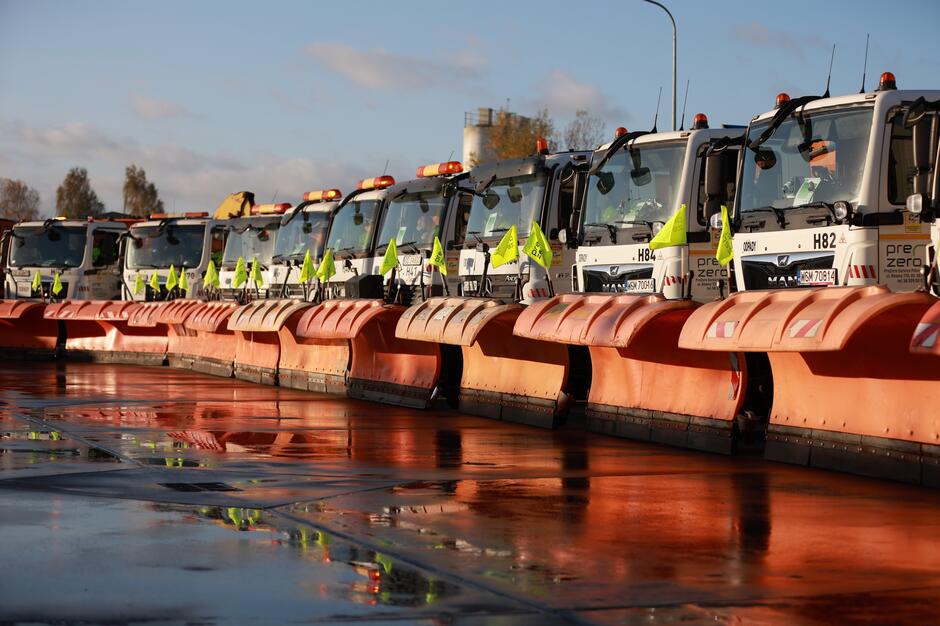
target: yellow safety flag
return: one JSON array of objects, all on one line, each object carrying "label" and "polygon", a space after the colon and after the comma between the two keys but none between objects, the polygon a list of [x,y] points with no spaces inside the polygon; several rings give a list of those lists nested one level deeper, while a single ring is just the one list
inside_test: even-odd
[{"label": "yellow safety flag", "polygon": [[133,290],[133,295],[138,295],[144,292],[145,288],[145,284],[140,273],[137,272]]},{"label": "yellow safety flag", "polygon": [[260,264],[256,256],[252,262],[251,271],[250,273],[252,282],[254,282],[259,288],[263,286],[264,281],[261,272]]},{"label": "yellow safety flag", "polygon": [[212,287],[218,289],[220,286],[220,279],[214,261],[210,259],[207,269],[203,278],[203,287],[205,288]]},{"label": "yellow safety flag", "polygon": [[432,250],[429,262],[431,266],[438,268],[442,276],[447,276],[447,271],[446,258],[444,250],[439,238],[435,236]]},{"label": "yellow safety flag", "polygon": [[232,283],[233,287],[237,288],[247,282],[248,276],[246,265],[243,257],[239,256],[237,260],[235,271]]},{"label": "yellow safety flag", "polygon": [[302,263],[300,275],[300,281],[303,283],[307,283],[313,278],[315,274],[309,249],[307,249]]},{"label": "yellow safety flag", "polygon": [[31,290],[35,292],[41,290],[41,278],[38,271],[34,273],[31,285]]},{"label": "yellow safety flag", "polygon": [[56,272],[51,290],[52,294],[56,295],[56,296],[60,294],[63,289],[63,285],[60,278],[61,278],[60,273]]},{"label": "yellow safety flag", "polygon": [[167,292],[171,291],[178,286],[178,280],[174,264],[171,264],[169,270],[165,285]]},{"label": "yellow safety flag", "polygon": [[316,274],[320,282],[328,282],[331,277],[336,274],[334,258],[332,249],[328,249],[325,254],[316,272]]},{"label": "yellow safety flag", "polygon": [[159,292],[161,291],[161,287],[158,276],[155,271],[151,276],[148,284],[154,291]]},{"label": "yellow safety flag", "polygon": [[399,261],[397,251],[397,246],[394,236],[389,242],[380,267],[380,274],[384,275],[399,265]]},{"label": "yellow safety flag", "polygon": [[518,237],[515,223],[505,234],[499,243],[496,249],[491,256],[491,262],[493,269],[518,259]]},{"label": "yellow safety flag", "polygon": [[665,223],[660,231],[651,240],[648,247],[652,250],[655,250],[667,247],[683,245],[687,244],[686,209],[686,205],[682,204],[676,213]]},{"label": "yellow safety flag", "polygon": [[733,254],[732,238],[730,228],[730,219],[728,213],[728,209],[725,205],[721,205],[722,225],[718,246],[716,253],[716,258],[721,266],[725,266],[733,259],[734,253]]},{"label": "yellow safety flag", "polygon": [[179,281],[178,285],[181,291],[188,295],[190,287],[189,286],[187,277],[185,267],[182,267],[180,272]]},{"label": "yellow safety flag", "polygon": [[531,259],[546,269],[550,268],[552,262],[553,254],[549,241],[537,223],[532,221],[530,232],[523,249],[524,253]]}]

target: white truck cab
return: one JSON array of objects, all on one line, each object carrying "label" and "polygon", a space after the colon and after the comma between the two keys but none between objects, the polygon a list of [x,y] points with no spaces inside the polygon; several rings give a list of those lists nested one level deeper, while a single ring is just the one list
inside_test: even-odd
[{"label": "white truck cab", "polygon": [[940,91],[897,90],[893,74],[883,74],[877,91],[837,97],[804,97],[791,99],[785,94],[778,95],[777,108],[752,119],[745,140],[734,207],[734,270],[738,290],[802,288],[820,286],[860,286],[882,284],[895,291],[911,291],[921,287],[931,226],[906,209],[906,200],[914,191],[913,130],[904,126],[904,116],[916,99],[937,100]]},{"label": "white truck cab", "polygon": [[[387,190],[388,198],[380,217],[376,235],[372,263],[372,272],[378,274],[390,241],[395,240],[400,266],[394,271],[395,283],[390,295],[390,300],[407,306],[429,297],[457,293],[459,280],[457,269],[458,254],[455,247],[456,242],[463,242],[471,196],[457,193],[457,185],[468,177],[459,161],[449,161],[418,167],[415,179],[390,186]],[[428,264],[436,236],[440,239],[450,266],[446,278]]]},{"label": "white truck cab", "polygon": [[[546,141],[540,139],[536,156],[480,164],[472,170],[467,181],[458,187],[458,192],[472,196],[467,220],[466,232],[463,242],[456,241],[451,245],[459,248],[459,295],[498,298],[527,304],[571,289],[571,273],[575,258],[575,237],[570,234],[572,216],[580,194],[590,152],[569,152],[549,154]],[[524,254],[523,248],[533,221],[537,222],[549,241],[553,252],[551,268],[547,271]],[[517,227],[519,259],[494,268],[490,262],[491,254],[512,225]]]},{"label": "white truck cab", "polygon": [[[209,219],[207,212],[190,212],[181,214],[152,214],[149,220],[135,224],[129,230],[125,247],[123,279],[123,299],[141,301],[156,301],[183,298],[201,299],[205,296],[203,281],[210,259],[218,267],[222,261],[227,233],[226,220]],[[177,287],[169,291],[165,288],[171,264],[178,278],[184,270],[189,287],[188,293]],[[154,275],[160,287],[156,290],[150,285]],[[144,284],[140,290],[136,288],[138,274]]]},{"label": "white truck cab", "polygon": [[304,257],[309,250],[314,269],[318,267],[326,248],[326,242],[333,214],[342,198],[342,192],[338,189],[329,189],[308,192],[304,194],[303,201],[294,208],[286,211],[282,216],[271,262],[271,297],[308,300],[311,294],[309,286],[300,280]]},{"label": "white truck cab", "polygon": [[[710,128],[704,114],[696,114],[691,130],[651,133],[630,133],[619,127],[615,140],[599,147],[593,154],[579,218],[579,240],[573,286],[573,291],[642,294],[662,293],[669,299],[690,298],[701,301],[713,300],[718,294],[717,282],[727,276],[727,270],[720,267],[715,257],[715,245],[708,228],[710,216],[719,212],[722,204],[731,205],[743,128]],[[686,207],[687,246],[672,246],[653,251],[648,243],[682,206]],[[706,185],[706,162],[713,179]]]},{"label": "white truck cab", "polygon": [[[47,300],[96,300],[119,299],[121,292],[121,266],[120,241],[132,220],[93,219],[83,220],[60,218],[53,218],[42,221],[20,222],[5,233],[8,252],[4,288],[4,298],[41,298]],[[53,293],[52,289],[57,273],[62,286],[58,294]],[[39,279],[39,289],[32,289],[37,275]]]},{"label": "white truck cab", "polygon": [[[219,269],[220,294],[221,299],[234,300],[244,304],[252,300],[272,297],[275,292],[274,288],[275,280],[271,264],[279,233],[282,217],[291,207],[290,203],[253,205],[249,216],[232,218],[225,221],[227,236],[221,263]],[[240,257],[244,263],[250,278],[237,287],[234,286],[237,263]],[[259,264],[263,284],[259,287],[250,277],[251,268],[255,258]]]}]

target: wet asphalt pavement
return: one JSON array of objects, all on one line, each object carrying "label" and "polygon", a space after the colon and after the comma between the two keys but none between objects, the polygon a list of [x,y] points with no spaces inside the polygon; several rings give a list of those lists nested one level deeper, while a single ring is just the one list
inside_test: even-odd
[{"label": "wet asphalt pavement", "polygon": [[0,623],[111,624],[371,623],[482,624],[866,623],[923,624],[940,620],[940,492],[744,458],[727,458],[587,434],[573,428],[552,432],[442,412],[421,412],[159,368],[116,365],[0,363]]}]

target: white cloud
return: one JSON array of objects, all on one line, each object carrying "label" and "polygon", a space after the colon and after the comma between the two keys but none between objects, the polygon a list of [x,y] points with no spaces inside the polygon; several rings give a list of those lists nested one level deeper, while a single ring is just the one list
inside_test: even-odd
[{"label": "white cloud", "polygon": [[403,89],[426,88],[457,83],[477,75],[485,68],[487,62],[485,57],[476,46],[472,45],[453,54],[427,57],[413,57],[394,53],[380,48],[361,50],[339,42],[309,43],[304,49],[305,53],[313,57],[329,68],[359,86],[371,89],[383,89],[394,88]]},{"label": "white cloud", "polygon": [[552,117],[573,118],[577,110],[584,110],[608,122],[626,122],[629,118],[629,114],[624,108],[611,104],[608,97],[596,86],[579,81],[561,69],[554,69],[543,83],[543,92],[534,104],[547,108]]},{"label": "white cloud", "polygon": [[770,28],[760,22],[750,22],[733,25],[731,29],[732,37],[739,42],[763,47],[774,48],[785,51],[801,59],[806,59],[805,51],[808,49],[816,51],[830,49],[831,43],[827,43],[821,38],[815,35],[792,34]]},{"label": "white cloud", "polygon": [[131,94],[131,107],[133,112],[139,119],[149,121],[178,117],[187,114],[186,110],[183,106],[176,102],[154,99],[138,94]]}]

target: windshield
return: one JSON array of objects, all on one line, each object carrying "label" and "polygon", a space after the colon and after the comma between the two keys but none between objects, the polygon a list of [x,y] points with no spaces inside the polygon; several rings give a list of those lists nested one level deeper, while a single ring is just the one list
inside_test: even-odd
[{"label": "windshield", "polygon": [[134,227],[130,230],[133,236],[129,242],[127,258],[127,267],[132,269],[149,268],[167,268],[172,264],[178,269],[182,267],[194,268],[199,266],[202,257],[205,228],[205,224],[191,225],[177,225],[169,222],[165,227],[153,226]]},{"label": "windshield", "polygon": [[484,197],[474,196],[466,233],[484,238],[501,238],[515,223],[519,237],[527,235],[532,221],[540,219],[546,181],[545,173],[498,179],[483,193]]},{"label": "windshield", "polygon": [[354,255],[369,251],[375,223],[375,214],[380,202],[379,200],[368,200],[358,201],[354,200],[345,205],[334,217],[330,230],[328,245],[336,254],[343,253],[347,255]]},{"label": "windshield", "polygon": [[[873,114],[870,108],[806,114],[802,129],[797,117],[792,116],[783,122],[773,135],[756,150],[749,148],[745,150],[739,203],[742,213],[769,208],[786,209],[821,202],[832,203],[840,200],[857,202],[867,151]],[[749,133],[749,141],[758,136],[768,127],[769,121],[752,124]]]},{"label": "windshield", "polygon": [[383,251],[391,239],[395,239],[396,244],[412,243],[418,246],[431,246],[435,236],[440,234],[440,226],[443,220],[446,201],[438,190],[428,192],[405,194],[392,201],[386,209],[382,220],[382,224],[377,241],[377,252]]},{"label": "windshield", "polygon": [[[644,144],[620,151],[613,155],[598,172],[591,176],[588,182],[584,218],[586,242],[617,243],[617,231],[633,228],[639,224],[665,223],[678,208],[678,189],[685,157],[687,141],[676,142]],[[631,240],[618,243],[635,243]]]},{"label": "windshield", "polygon": [[223,267],[234,267],[239,257],[243,258],[246,263],[250,263],[256,258],[261,265],[269,265],[274,254],[279,225],[279,220],[272,223],[257,222],[242,230],[242,227],[234,228],[229,232],[224,251],[222,263]]},{"label": "windshield", "polygon": [[292,219],[287,225],[280,228],[276,239],[274,256],[275,260],[294,257],[302,257],[309,248],[312,259],[320,258],[324,252],[323,248],[329,224],[329,214],[325,212],[306,212]]},{"label": "windshield", "polygon": [[77,267],[82,264],[86,243],[86,227],[64,227],[53,224],[45,230],[42,226],[16,227],[13,230],[12,251],[10,255],[10,265],[21,267]]}]

